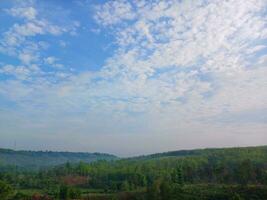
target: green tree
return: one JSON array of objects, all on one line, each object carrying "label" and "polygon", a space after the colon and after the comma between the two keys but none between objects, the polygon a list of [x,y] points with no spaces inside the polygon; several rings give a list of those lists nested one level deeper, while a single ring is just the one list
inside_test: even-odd
[{"label": "green tree", "polygon": [[60,188],[59,195],[60,200],[66,200],[70,199],[70,191],[68,186],[64,185],[63,184]]},{"label": "green tree", "polygon": [[[180,200],[184,199],[183,196],[183,191],[182,187],[183,188],[180,184],[174,183],[173,185],[172,183],[171,194],[172,195],[171,199],[176,200]],[[200,197],[199,199],[201,199]]]},{"label": "green tree", "polygon": [[160,181],[154,181],[152,185],[147,188],[147,199],[150,200],[160,200]]},{"label": "green tree", "polygon": [[239,183],[244,184],[242,185],[247,185],[249,181],[253,179],[254,178],[253,175],[253,167],[252,162],[248,159],[240,163],[240,165],[238,167],[237,176],[238,174],[238,179]]},{"label": "green tree", "polygon": [[13,193],[13,190],[11,186],[0,180],[0,198],[1,200],[5,200],[9,198]]},{"label": "green tree", "polygon": [[183,167],[179,166],[175,168],[172,174],[172,179],[174,183],[181,185],[183,185],[184,181],[183,175],[182,168]]},{"label": "green tree", "polygon": [[170,200],[171,198],[171,191],[172,193],[171,189],[170,185],[172,185],[168,182],[164,181],[160,184],[160,194],[161,200]]},{"label": "green tree", "polygon": [[130,190],[130,186],[128,181],[123,181],[122,185],[121,186],[121,190],[124,191],[129,191]]},{"label": "green tree", "polygon": [[82,194],[80,189],[78,188],[70,188],[69,191],[69,195],[70,199],[80,199],[81,198],[81,194]]},{"label": "green tree", "polygon": [[147,180],[146,176],[142,175],[141,180],[141,186],[146,187],[147,185]]},{"label": "green tree", "polygon": [[231,199],[232,200],[243,200],[243,199],[240,195],[235,193]]}]

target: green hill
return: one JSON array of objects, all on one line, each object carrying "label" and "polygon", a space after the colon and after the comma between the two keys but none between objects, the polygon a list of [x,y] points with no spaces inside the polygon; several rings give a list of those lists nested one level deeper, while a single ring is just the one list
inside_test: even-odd
[{"label": "green hill", "polygon": [[185,150],[172,151],[141,156],[129,158],[129,159],[138,160],[146,160],[159,158],[170,157],[218,157],[218,159],[224,159],[226,158],[235,160],[240,158],[255,159],[259,158],[264,159],[262,158],[267,159],[267,146],[255,146],[251,147],[242,147],[220,148],[207,148],[203,149]]},{"label": "green hill", "polygon": [[[37,192],[41,195],[47,195],[53,199],[57,199],[58,195],[72,193],[72,199],[82,199],[81,195],[90,199],[105,199],[109,200],[113,199],[126,200],[130,199],[134,200],[138,199],[147,200],[174,200],[178,199],[189,200],[201,200],[216,199],[231,200],[236,199],[249,200],[254,199],[263,200],[267,200],[267,146],[260,146],[258,147],[218,148],[174,151],[121,159],[108,154],[92,153],[44,152],[0,150],[0,159],[6,163],[0,172],[0,184],[8,184],[21,192],[20,195],[26,195],[23,199],[31,199]],[[14,164],[15,164],[28,170],[14,170]],[[29,170],[38,167],[43,168],[48,166],[56,166],[38,170]],[[21,199],[15,196],[14,200]]]},{"label": "green hill", "polygon": [[0,168],[9,168],[12,166],[16,166],[21,169],[37,169],[54,166],[63,164],[68,162],[72,163],[76,163],[81,162],[90,163],[99,160],[113,160],[118,158],[114,155],[101,153],[83,153],[63,152],[41,151],[16,151],[8,149],[0,149]]}]

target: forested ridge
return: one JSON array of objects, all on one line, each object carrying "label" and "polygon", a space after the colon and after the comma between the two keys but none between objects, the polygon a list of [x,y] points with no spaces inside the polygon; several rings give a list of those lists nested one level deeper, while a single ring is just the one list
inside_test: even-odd
[{"label": "forested ridge", "polygon": [[157,153],[149,155],[145,155],[129,158],[130,159],[147,159],[163,157],[167,157],[192,156],[199,156],[203,155],[203,156],[207,155],[212,154],[212,155],[219,154],[222,156],[226,155],[230,157],[233,152],[233,156],[237,154],[244,154],[244,156],[251,156],[264,153],[267,153],[267,146],[259,146],[255,147],[251,146],[252,147],[241,147],[221,148],[208,148],[202,149],[186,150],[170,151],[161,153]]},{"label": "forested ridge", "polygon": [[20,170],[15,167],[1,172],[0,177],[2,188],[7,188],[0,191],[3,195],[1,199],[98,199],[103,199],[122,200],[126,199],[145,200],[199,200],[203,199],[212,200],[234,200],[267,199],[267,146],[259,147],[228,148],[214,149],[205,149],[174,151],[130,158],[109,160],[100,160],[90,163],[82,162],[76,163],[68,162],[57,166],[35,171]]},{"label": "forested ridge", "polygon": [[41,168],[51,167],[66,163],[67,162],[75,163],[82,162],[88,163],[93,162],[99,160],[110,160],[117,159],[117,157],[113,155],[109,154],[101,153],[95,153],[73,152],[66,152],[44,151],[27,151],[21,150],[17,151],[10,149],[6,149],[0,148],[0,170],[4,168],[9,168],[16,165],[18,168],[26,170],[37,170]]}]

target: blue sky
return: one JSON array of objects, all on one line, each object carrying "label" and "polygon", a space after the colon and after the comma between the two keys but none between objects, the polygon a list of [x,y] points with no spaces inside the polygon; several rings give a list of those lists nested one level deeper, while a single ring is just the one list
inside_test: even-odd
[{"label": "blue sky", "polygon": [[0,6],[0,146],[12,148],[15,140],[19,149],[86,151],[108,152],[125,156],[180,149],[208,147],[260,145],[266,144],[267,138],[267,78],[267,2],[263,0],[195,1],[159,0],[143,1],[100,1],[82,0],[65,1],[61,0],[37,1],[32,0],[20,1],[1,0]]}]

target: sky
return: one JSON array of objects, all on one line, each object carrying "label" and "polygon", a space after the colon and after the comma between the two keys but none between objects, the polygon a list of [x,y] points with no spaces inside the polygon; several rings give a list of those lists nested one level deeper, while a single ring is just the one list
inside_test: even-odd
[{"label": "sky", "polygon": [[13,148],[16,141],[16,149],[97,152],[105,152],[123,156],[129,156],[174,150],[213,147],[267,145],[267,0],[119,0],[113,1],[95,0],[0,0],[0,148]]}]

